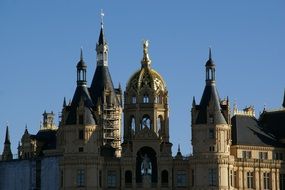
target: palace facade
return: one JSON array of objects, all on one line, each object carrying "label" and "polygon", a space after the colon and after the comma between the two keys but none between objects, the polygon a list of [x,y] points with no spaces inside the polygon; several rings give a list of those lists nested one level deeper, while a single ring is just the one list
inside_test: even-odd
[{"label": "palace facade", "polygon": [[87,66],[84,60],[82,50],[79,61],[76,66],[77,72],[77,84],[72,101],[68,103],[64,99],[60,124],[56,126],[53,120],[55,114],[44,112],[42,125],[37,134],[29,134],[27,127],[18,146],[18,158],[13,158],[10,145],[9,129],[7,125],[3,152],[0,163],[0,189],[51,189],[70,190],[113,189],[153,189],[206,190],[211,189],[222,190],[247,189],[274,190],[285,189],[285,95],[281,109],[263,111],[259,118],[255,117],[254,109],[249,107],[239,111],[235,105],[231,112],[228,98],[220,99],[216,85],[216,69],[210,50],[208,59],[205,65],[205,87],[199,104],[193,97],[191,120],[193,154],[182,156],[179,146],[177,153],[173,154],[169,131],[169,115],[168,92],[164,79],[152,66],[148,49],[149,45],[147,40],[143,45],[143,56],[138,70],[133,73],[123,91],[120,86],[115,88],[109,71],[108,52],[108,45],[105,38],[102,23],[98,42],[96,46],[97,58],[97,65],[91,85],[87,86],[86,74]]}]

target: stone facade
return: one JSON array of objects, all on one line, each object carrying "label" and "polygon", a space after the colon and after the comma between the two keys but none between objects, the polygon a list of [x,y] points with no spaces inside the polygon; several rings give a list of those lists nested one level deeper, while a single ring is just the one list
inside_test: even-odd
[{"label": "stone facade", "polygon": [[[72,101],[67,104],[64,98],[60,124],[58,128],[54,125],[52,112],[43,114],[43,121],[40,131],[35,135],[30,134],[26,128],[18,148],[18,158],[13,160],[10,148],[9,132],[7,127],[3,153],[0,165],[0,189],[56,189],[67,190],[116,189],[191,189],[195,190],[208,189],[270,189],[274,190],[285,189],[285,169],[283,161],[285,155],[283,127],[285,123],[285,95],[282,109],[272,111],[264,110],[260,117],[256,119],[252,106],[240,112],[235,105],[232,114],[230,110],[229,99],[221,100],[218,94],[216,82],[216,68],[210,52],[205,66],[206,82],[203,94],[199,104],[193,99],[191,114],[191,122],[193,154],[186,156],[182,155],[179,147],[177,153],[173,154],[169,131],[169,118],[168,91],[163,77],[152,68],[150,56],[148,50],[148,40],[143,43],[143,56],[140,67],[130,78],[123,94],[120,86],[115,89],[108,68],[108,46],[104,35],[103,24],[101,29],[97,46],[97,67],[90,87],[87,86],[86,76],[87,66],[84,61],[82,51],[77,67],[77,86]],[[122,127],[122,115],[125,121]]]}]

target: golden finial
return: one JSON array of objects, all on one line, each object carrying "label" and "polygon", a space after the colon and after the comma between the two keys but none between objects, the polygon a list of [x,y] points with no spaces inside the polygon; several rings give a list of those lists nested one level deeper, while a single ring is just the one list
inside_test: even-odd
[{"label": "golden finial", "polygon": [[151,61],[148,54],[149,41],[148,40],[144,40],[143,43],[143,53],[142,66],[145,67],[149,67],[149,64],[150,66]]}]

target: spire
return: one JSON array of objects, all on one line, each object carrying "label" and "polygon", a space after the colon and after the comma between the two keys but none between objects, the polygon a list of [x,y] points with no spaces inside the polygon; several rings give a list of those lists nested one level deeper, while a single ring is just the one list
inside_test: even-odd
[{"label": "spire", "polygon": [[10,139],[9,132],[9,128],[7,124],[6,129],[6,133],[5,140],[4,144],[11,144]]},{"label": "spire", "polygon": [[282,105],[284,109],[285,107],[285,88],[284,90],[283,103]]},{"label": "spire", "polygon": [[143,68],[144,67],[149,68],[151,63],[151,61],[149,57],[148,51],[149,41],[147,40],[146,39],[143,43],[143,58],[141,62]]},{"label": "spire", "polygon": [[105,38],[104,34],[103,19],[104,14],[102,10],[101,11],[101,25],[99,38],[96,46],[97,58],[97,66],[108,66],[108,46],[106,41]]},{"label": "spire", "polygon": [[195,95],[194,97],[193,95],[192,107],[195,107],[196,105]]},{"label": "spire", "polygon": [[209,56],[208,61],[207,61],[205,66],[206,68],[206,81],[207,85],[211,85],[215,83],[215,65],[213,60],[212,59],[212,52],[210,47],[209,50]]},{"label": "spire", "polygon": [[182,158],[182,154],[180,150],[180,144],[178,144],[178,150],[176,156],[176,158],[179,158],[177,159]]},{"label": "spire", "polygon": [[7,160],[12,160],[13,158],[13,156],[11,150],[11,144],[9,134],[8,124],[6,127],[6,134],[5,138],[4,147],[2,155],[2,160],[6,161]]},{"label": "spire", "polygon": [[66,105],[66,97],[64,97],[63,103],[63,107],[66,107],[67,103]]},{"label": "spire", "polygon": [[85,85],[87,84],[86,77],[86,70],[87,66],[84,61],[83,58],[83,51],[81,47],[80,54],[80,59],[78,63],[77,64],[77,85],[80,86]]},{"label": "spire", "polygon": [[220,100],[217,89],[215,83],[215,65],[212,59],[212,56],[211,49],[209,49],[209,58],[205,65],[206,69],[206,86],[205,86],[201,101],[199,107],[200,105],[199,111],[196,122],[198,124],[205,124],[211,121],[215,124],[227,124],[225,118],[222,113],[221,110]]}]

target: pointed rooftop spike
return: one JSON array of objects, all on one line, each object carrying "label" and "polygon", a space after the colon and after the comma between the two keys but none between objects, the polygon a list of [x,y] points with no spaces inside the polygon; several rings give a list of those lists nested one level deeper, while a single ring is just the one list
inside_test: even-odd
[{"label": "pointed rooftop spike", "polygon": [[8,124],[6,127],[5,143],[6,144],[12,144],[10,142],[9,129]]},{"label": "pointed rooftop spike", "polygon": [[66,98],[64,97],[63,103],[63,107],[66,107]]},{"label": "pointed rooftop spike", "polygon": [[284,90],[283,103],[282,105],[284,109],[285,107],[285,88]]},{"label": "pointed rooftop spike", "polygon": [[213,59],[212,58],[211,47],[209,47],[209,60]]},{"label": "pointed rooftop spike", "polygon": [[82,62],[83,58],[83,47],[81,45],[80,55],[80,59]]},{"label": "pointed rooftop spike", "polygon": [[98,45],[102,45],[103,44],[104,46],[105,42],[104,34],[103,23],[103,18],[104,14],[102,10],[101,11],[101,26],[100,33],[98,41]]},{"label": "pointed rooftop spike", "polygon": [[192,107],[195,107],[196,105],[195,95],[194,97],[193,95]]},{"label": "pointed rooftop spike", "polygon": [[178,152],[182,152],[180,150],[180,144],[178,144]]}]

